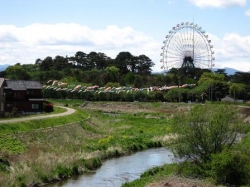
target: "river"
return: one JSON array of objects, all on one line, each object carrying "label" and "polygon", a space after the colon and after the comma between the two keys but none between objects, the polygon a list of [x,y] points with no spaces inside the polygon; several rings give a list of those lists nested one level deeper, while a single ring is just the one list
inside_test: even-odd
[{"label": "river", "polygon": [[120,187],[123,183],[132,181],[136,179],[140,178],[140,175],[150,168],[157,166],[161,166],[165,164],[176,162],[173,155],[168,149],[164,148],[154,148],[156,149],[151,149],[144,151],[139,152],[126,156],[115,158],[109,159],[103,162],[100,168],[90,173],[71,178],[67,180],[58,182],[57,183],[48,185],[47,187]]}]

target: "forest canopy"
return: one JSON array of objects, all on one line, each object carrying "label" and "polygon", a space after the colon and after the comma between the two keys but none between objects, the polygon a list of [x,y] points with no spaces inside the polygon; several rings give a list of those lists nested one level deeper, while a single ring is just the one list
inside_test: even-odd
[{"label": "forest canopy", "polygon": [[[7,67],[5,71],[0,72],[0,77],[4,77],[9,79],[30,80],[36,80],[44,84],[49,80],[68,81],[71,85],[80,84],[89,86],[97,85],[101,87],[110,87],[110,85],[117,87],[124,86],[122,87],[145,88],[153,87],[159,91],[152,96],[151,100],[178,102],[201,101],[209,100],[218,101],[228,95],[237,100],[250,100],[250,73],[241,72],[237,72],[233,75],[227,75],[224,68],[213,71],[209,69],[191,68],[186,67],[177,69],[175,68],[157,73],[151,72],[155,64],[149,57],[143,54],[138,56],[134,56],[130,52],[124,51],[119,53],[114,59],[101,52],[94,52],[86,53],[81,51],[77,51],[74,56],[58,56],[52,57],[48,56],[43,59],[39,59],[35,60],[34,64],[22,64],[18,63],[12,66]],[[165,90],[163,91],[158,88],[163,87],[170,87],[174,85],[177,89]],[[182,85],[196,85],[191,87],[186,86],[182,88]],[[144,100],[149,96],[145,93]]]}]

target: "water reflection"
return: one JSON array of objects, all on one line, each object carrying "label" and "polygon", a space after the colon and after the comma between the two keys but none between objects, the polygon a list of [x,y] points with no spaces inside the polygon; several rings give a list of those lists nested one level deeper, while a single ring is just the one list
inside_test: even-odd
[{"label": "water reflection", "polygon": [[132,181],[139,178],[142,173],[148,169],[153,167],[175,162],[173,154],[168,150],[164,148],[159,148],[155,149],[152,149],[136,153],[131,155],[118,158],[114,158],[103,162],[103,165],[98,169],[92,173],[84,174],[80,176],[64,181],[48,186],[50,187],[91,187],[120,187],[123,183],[127,182]]}]

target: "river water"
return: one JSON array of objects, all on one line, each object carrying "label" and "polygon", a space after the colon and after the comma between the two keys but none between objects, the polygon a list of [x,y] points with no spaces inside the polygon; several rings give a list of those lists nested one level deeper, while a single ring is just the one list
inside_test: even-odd
[{"label": "river water", "polygon": [[151,149],[126,156],[115,158],[109,159],[103,162],[100,168],[90,173],[81,175],[77,177],[71,178],[67,180],[58,182],[54,184],[48,185],[48,187],[120,187],[123,183],[132,181],[136,179],[140,178],[140,175],[150,168],[157,166],[161,166],[169,163],[178,162],[174,158],[173,154],[167,149],[163,148],[154,148],[156,149]]}]

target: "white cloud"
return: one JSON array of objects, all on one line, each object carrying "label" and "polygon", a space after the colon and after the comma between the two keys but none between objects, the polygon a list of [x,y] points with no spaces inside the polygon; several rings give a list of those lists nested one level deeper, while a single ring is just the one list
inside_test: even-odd
[{"label": "white cloud", "polygon": [[228,67],[238,69],[236,70],[245,71],[250,71],[250,35],[248,36],[240,36],[239,34],[235,33],[227,33],[223,38],[219,38],[215,36],[211,35],[212,41],[215,47],[214,49],[215,53],[215,59],[216,57],[215,63],[215,67],[222,68]]},{"label": "white cloud", "polygon": [[246,11],[245,14],[248,16],[250,16],[250,9]]},{"label": "white cloud", "polygon": [[46,24],[34,24],[23,27],[18,27],[11,25],[0,25],[0,64],[14,64],[18,62],[25,64],[34,63],[37,58],[41,58],[42,59],[48,56],[56,57],[56,55],[69,56],[73,56],[78,51],[82,51],[88,53],[92,51],[103,52],[108,56],[115,58],[118,53],[122,51],[130,51],[133,55],[148,54],[154,50],[151,48],[158,44],[150,37],[141,32],[136,31],[129,27],[120,28],[114,25],[111,25],[102,30],[93,30],[88,27],[73,23],[69,24],[60,23],[52,25]]},{"label": "white cloud", "polygon": [[214,7],[219,8],[235,6],[243,6],[247,4],[247,0],[189,0],[190,2],[196,6],[201,8],[210,7]]},{"label": "white cloud", "polygon": [[[34,64],[36,59],[40,58],[43,59],[49,56],[54,57],[57,55],[66,56],[74,56],[77,51],[81,51],[88,53],[92,51],[104,53],[111,58],[115,58],[118,53],[124,51],[128,51],[133,55],[139,55],[144,54],[150,58],[155,64],[153,71],[161,72],[160,56],[163,37],[161,41],[156,41],[151,37],[141,32],[133,30],[133,28],[129,27],[120,28],[114,25],[111,25],[101,30],[94,30],[88,27],[77,24],[66,24],[62,23],[53,25],[45,24],[34,24],[23,27],[18,27],[11,25],[0,25],[0,64],[8,64],[13,65],[17,63],[26,64]],[[236,33],[228,33],[223,38],[219,38],[213,35],[209,34],[209,39],[211,39],[214,47],[215,55],[215,67],[222,68],[229,67],[244,71],[250,71],[250,36],[241,36]]]}]

